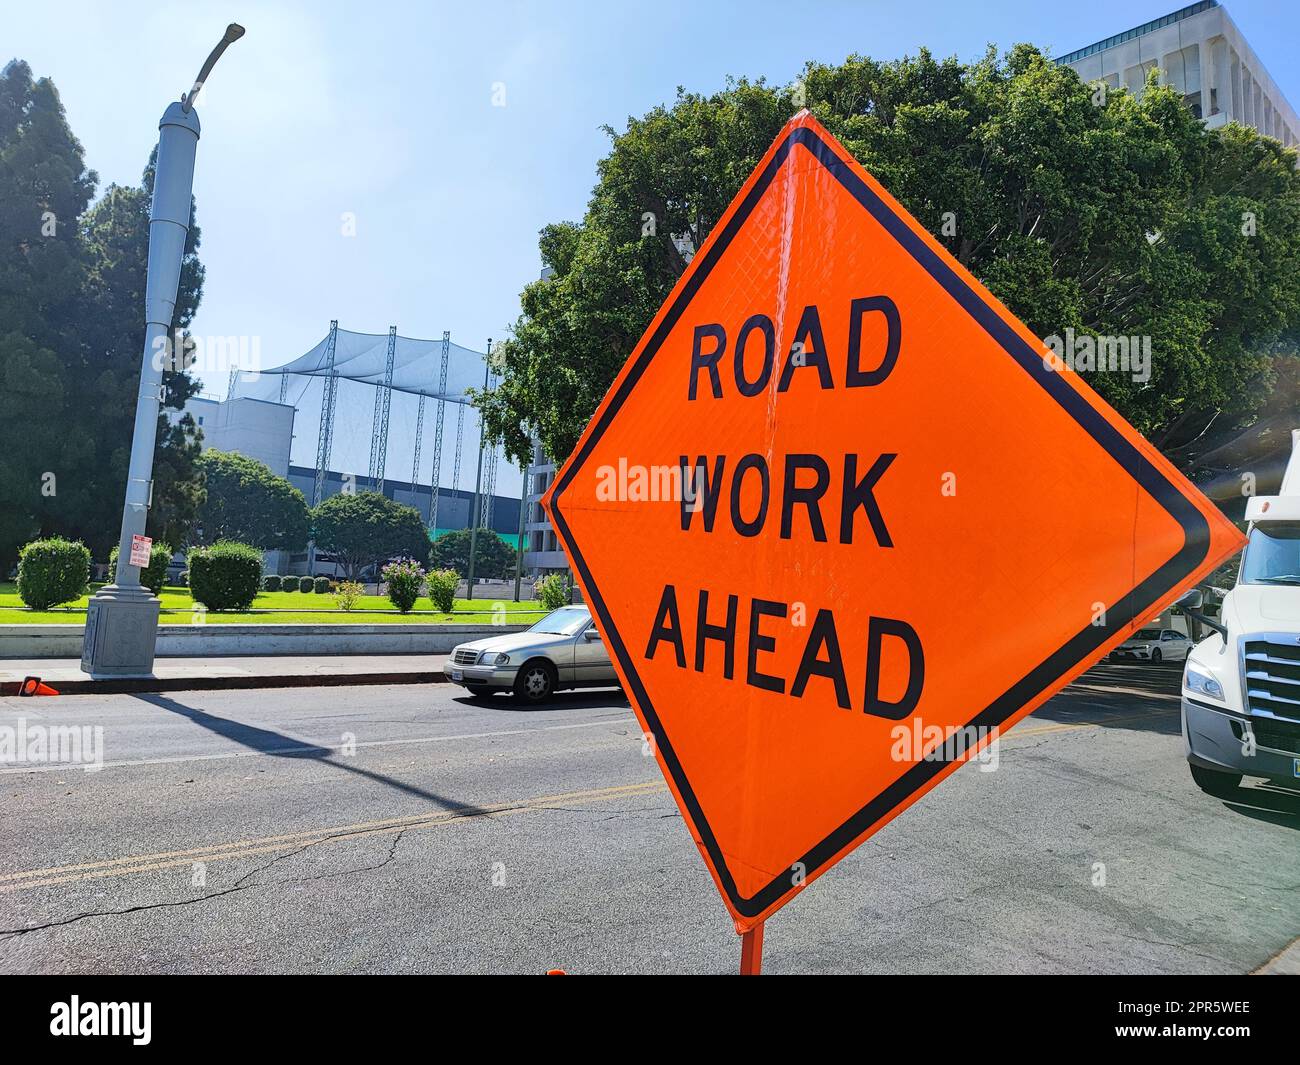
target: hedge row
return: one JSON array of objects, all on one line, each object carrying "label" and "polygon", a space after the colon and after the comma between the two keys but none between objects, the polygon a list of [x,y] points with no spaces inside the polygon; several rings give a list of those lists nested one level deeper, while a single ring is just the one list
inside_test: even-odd
[{"label": "hedge row", "polygon": [[299,577],[294,575],[282,576],[272,574],[266,576],[263,581],[263,590],[267,592],[287,591],[286,592],[298,591],[306,593],[327,594],[334,590],[335,584],[330,578],[323,576],[312,577],[308,576]]},{"label": "hedge row", "polygon": [[[337,585],[326,577],[262,575],[262,551],[246,544],[221,540],[212,546],[191,548],[180,584],[189,586],[194,601],[213,611],[248,610],[261,590],[330,594]],[[90,551],[81,543],[53,537],[28,543],[19,554],[18,591],[21,599],[30,609],[41,610],[77,600],[87,592],[91,569]],[[385,566],[383,573],[390,601],[404,614],[412,609],[427,578],[428,595],[439,612],[451,612],[459,577],[453,569],[426,571],[412,560],[404,559]],[[156,595],[161,592],[174,551],[168,544],[155,543],[148,566],[141,570],[141,582]],[[557,577],[538,582],[538,598],[551,609],[569,600],[568,582]],[[118,550],[115,546],[110,556],[110,580],[115,572]]]}]

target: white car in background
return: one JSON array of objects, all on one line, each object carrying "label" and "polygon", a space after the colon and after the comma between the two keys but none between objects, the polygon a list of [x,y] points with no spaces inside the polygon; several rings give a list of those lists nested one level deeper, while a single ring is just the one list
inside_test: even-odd
[{"label": "white car in background", "polygon": [[1149,627],[1141,629],[1111,652],[1109,659],[1113,661],[1136,660],[1153,662],[1170,661],[1184,661],[1194,645],[1186,635],[1175,630]]}]

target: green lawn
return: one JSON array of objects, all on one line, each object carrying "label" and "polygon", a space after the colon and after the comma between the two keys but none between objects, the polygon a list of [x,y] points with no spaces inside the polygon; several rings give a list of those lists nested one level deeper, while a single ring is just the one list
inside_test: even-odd
[{"label": "green lawn", "polygon": [[[456,599],[453,615],[435,612],[427,597],[421,599],[412,613],[400,615],[386,597],[370,595],[361,598],[351,612],[340,611],[332,595],[284,591],[259,593],[250,612],[208,612],[205,617],[206,623],[219,624],[248,623],[271,624],[488,623],[499,617],[500,611],[521,615],[511,623],[529,624],[546,613],[535,601],[515,602],[508,600]],[[68,605],[45,611],[31,611],[23,605],[12,582],[0,582],[0,624],[84,624],[88,596]],[[165,587],[160,597],[162,603],[161,624],[195,624],[195,606],[187,588]]]}]

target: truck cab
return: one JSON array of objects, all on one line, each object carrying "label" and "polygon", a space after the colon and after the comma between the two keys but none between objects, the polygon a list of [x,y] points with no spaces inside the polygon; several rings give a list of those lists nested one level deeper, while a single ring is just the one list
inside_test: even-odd
[{"label": "truck cab", "polygon": [[1203,791],[1221,797],[1232,795],[1245,775],[1300,788],[1300,429],[1292,433],[1292,452],[1278,496],[1251,497],[1247,505],[1248,543],[1242,555],[1236,584],[1223,599],[1220,630],[1196,644],[1187,658],[1182,685],[1182,731],[1192,776]]}]

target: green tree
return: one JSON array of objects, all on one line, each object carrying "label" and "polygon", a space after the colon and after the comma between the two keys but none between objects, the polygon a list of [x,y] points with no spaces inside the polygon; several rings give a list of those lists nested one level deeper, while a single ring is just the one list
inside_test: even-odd
[{"label": "green tree", "polygon": [[305,546],[310,536],[310,512],[303,494],[286,479],[275,474],[264,463],[242,455],[208,449],[198,458],[197,464],[204,477],[205,495],[197,514],[201,541],[234,540],[250,544],[263,550],[297,551]]},{"label": "green tree", "polygon": [[68,389],[75,376],[68,362],[77,350],[76,321],[86,272],[78,221],[90,201],[98,177],[85,167],[82,147],[68,126],[57,91],[50,79],[35,80],[28,64],[15,60],[0,70],[0,456],[0,571],[9,569],[21,544],[41,532],[70,532],[53,520],[60,493],[76,490],[75,433],[69,432],[78,412]]},{"label": "green tree", "polygon": [[[475,578],[508,579],[514,577],[517,550],[491,529],[482,526],[478,530],[475,557]],[[431,569],[453,569],[462,577],[467,577],[470,550],[471,530],[463,529],[444,533],[435,540],[428,556]]]},{"label": "green tree", "polygon": [[[78,529],[93,548],[98,538],[115,541],[129,457],[144,331],[142,312],[147,268],[149,215],[155,172],[155,151],[147,162],[140,187],[111,186],[85,216],[83,227],[88,274],[83,296],[85,365],[76,385],[85,422],[80,493],[60,514],[64,526]],[[190,414],[168,417],[165,410],[180,411],[201,383],[184,371],[178,358],[164,373],[164,412],[160,416],[154,459],[154,490],[148,525],[149,534],[179,545],[189,544],[202,499],[202,475],[196,464],[202,435]],[[201,301],[204,270],[196,255],[201,236],[192,200],[190,222],[172,326],[182,351],[191,347],[186,331]]]},{"label": "green tree", "polygon": [[[143,301],[154,163],[150,159],[140,188],[111,187],[88,211],[98,177],[84,166],[83,150],[69,128],[55,86],[47,79],[34,80],[27,64],[14,60],[0,72],[0,455],[0,567],[7,568],[19,543],[40,532],[79,537],[102,559],[117,537],[132,434],[144,334]],[[188,415],[172,423],[160,418],[149,534],[184,545],[201,497],[201,478],[195,467],[200,433]],[[181,331],[191,322],[201,296],[203,271],[197,257],[199,231],[191,224],[173,326]],[[199,384],[183,372],[166,372],[166,406],[178,411]]]},{"label": "green tree", "polygon": [[[805,74],[811,108],[867,168],[1037,335],[1083,334],[1151,337],[1153,374],[1148,382],[1117,373],[1091,375],[1088,381],[1136,427],[1168,451],[1199,435],[1220,412],[1243,402],[1257,410],[1269,392],[1272,352],[1300,323],[1300,181],[1293,152],[1243,126],[1208,131],[1171,88],[1159,86],[1154,71],[1141,98],[1113,89],[1102,98],[1073,72],[1021,44],[1000,61],[992,51],[973,66],[928,56],[889,65],[854,57],[837,67],[810,65]],[[956,231],[943,231],[944,212],[952,212]]]},{"label": "green tree", "polygon": [[[1095,89],[1027,45],[999,57],[993,50],[971,65],[921,54],[890,63],[855,56],[838,65],[808,64],[797,88],[803,102],[891,192],[1041,337],[1077,333],[1152,337],[1152,375],[1149,384],[1119,373],[1091,375],[1090,381],[1135,426],[1192,469],[1196,444],[1209,431],[1241,434],[1253,425],[1284,363],[1294,362],[1300,315],[1300,185],[1295,152],[1238,125],[1208,131],[1172,90],[1151,81],[1140,97],[1112,89],[1099,101]],[[513,336],[495,352],[502,385],[476,397],[491,436],[522,461],[535,431],[550,456],[564,458],[666,295],[782,125],[797,110],[794,91],[742,80],[709,97],[685,92],[614,133],[583,221],[543,228],[539,250],[553,277],[526,286]]]},{"label": "green tree", "polygon": [[322,501],[312,512],[312,536],[318,549],[331,555],[343,568],[347,579],[357,580],[364,571],[394,558],[424,559],[429,552],[429,539],[421,515],[416,508],[398,503],[376,492],[362,491],[353,493],[340,492]]}]

